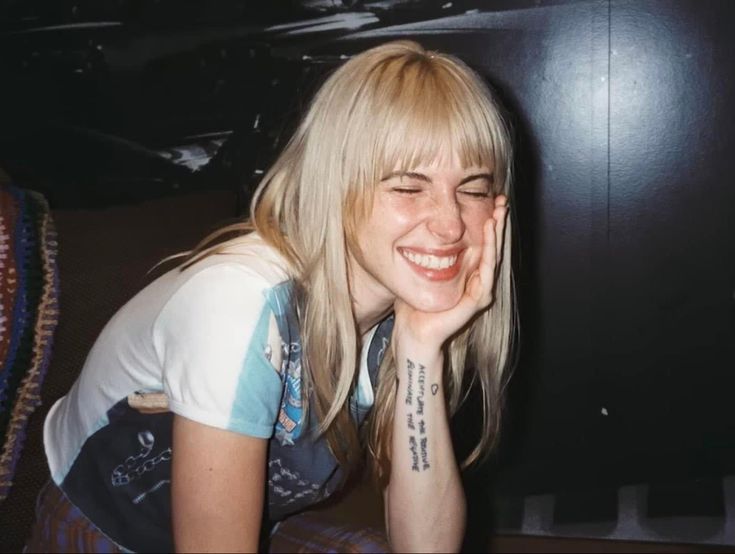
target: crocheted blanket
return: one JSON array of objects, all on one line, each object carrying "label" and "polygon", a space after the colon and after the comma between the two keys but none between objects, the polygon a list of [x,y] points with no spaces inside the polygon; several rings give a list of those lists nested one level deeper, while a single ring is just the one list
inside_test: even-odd
[{"label": "crocheted blanket", "polygon": [[56,235],[47,202],[41,194],[13,186],[0,184],[0,472],[0,502],[8,495],[25,439],[29,417],[41,403],[40,390],[49,363],[53,334],[58,321],[58,271],[56,261],[57,248]]}]

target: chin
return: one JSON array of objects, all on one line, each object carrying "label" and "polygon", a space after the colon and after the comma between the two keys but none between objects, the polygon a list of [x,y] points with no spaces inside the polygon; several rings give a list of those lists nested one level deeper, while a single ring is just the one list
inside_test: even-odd
[{"label": "chin", "polygon": [[446,311],[456,306],[461,298],[463,291],[455,291],[438,293],[434,292],[432,293],[427,291],[423,294],[410,294],[403,297],[403,301],[410,305],[414,309],[422,312],[433,313]]}]

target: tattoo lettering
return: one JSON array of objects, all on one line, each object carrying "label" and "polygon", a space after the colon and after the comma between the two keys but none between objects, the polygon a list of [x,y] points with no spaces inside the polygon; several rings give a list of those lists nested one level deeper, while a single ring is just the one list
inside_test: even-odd
[{"label": "tattoo lettering", "polygon": [[407,359],[407,377],[408,375],[407,384],[407,389],[405,401],[405,405],[412,405],[413,393],[413,377],[414,363],[409,359]]},{"label": "tattoo lettering", "polygon": [[421,450],[422,470],[430,469],[430,465],[428,461],[428,451],[427,447],[428,439],[424,437],[420,439]]},{"label": "tattoo lettering", "polygon": [[417,407],[416,411],[417,415],[424,415],[424,405],[425,383],[425,366],[419,364],[418,381],[418,392],[416,400],[417,400]]},{"label": "tattoo lettering", "polygon": [[413,435],[409,437],[409,448],[411,452],[412,456],[412,470],[418,472],[420,471],[419,464],[419,458],[416,439]]},{"label": "tattoo lettering", "polygon": [[[417,370],[417,385],[415,393],[415,411],[407,411],[407,426],[409,430],[408,446],[411,453],[411,471],[421,472],[430,468],[428,447],[427,426],[425,419],[418,417],[424,415],[426,387],[426,367],[419,363],[415,363],[407,358],[407,388],[405,402],[407,406],[414,406],[414,370]],[[436,395],[438,388],[438,384],[431,384],[432,395]],[[418,435],[415,433],[418,425]]]}]

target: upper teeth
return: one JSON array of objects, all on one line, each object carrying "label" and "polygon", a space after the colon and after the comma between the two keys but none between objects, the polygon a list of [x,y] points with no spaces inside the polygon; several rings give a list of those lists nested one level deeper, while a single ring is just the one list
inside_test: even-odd
[{"label": "upper teeth", "polygon": [[430,269],[441,269],[453,266],[457,259],[457,255],[442,257],[425,254],[418,254],[404,249],[403,253],[410,261],[422,267]]}]

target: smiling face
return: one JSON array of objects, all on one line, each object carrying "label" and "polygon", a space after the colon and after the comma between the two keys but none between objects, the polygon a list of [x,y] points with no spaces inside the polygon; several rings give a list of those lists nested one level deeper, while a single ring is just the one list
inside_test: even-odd
[{"label": "smiling face", "polygon": [[450,309],[460,301],[468,278],[479,265],[483,240],[483,225],[491,215],[494,207],[492,167],[463,167],[456,156],[440,156],[435,162],[406,171],[396,170],[385,176],[375,189],[372,207],[366,220],[357,227],[356,240],[359,251],[352,254],[350,262],[350,282],[358,319],[361,313],[389,309],[397,297],[420,311],[435,312]]}]

